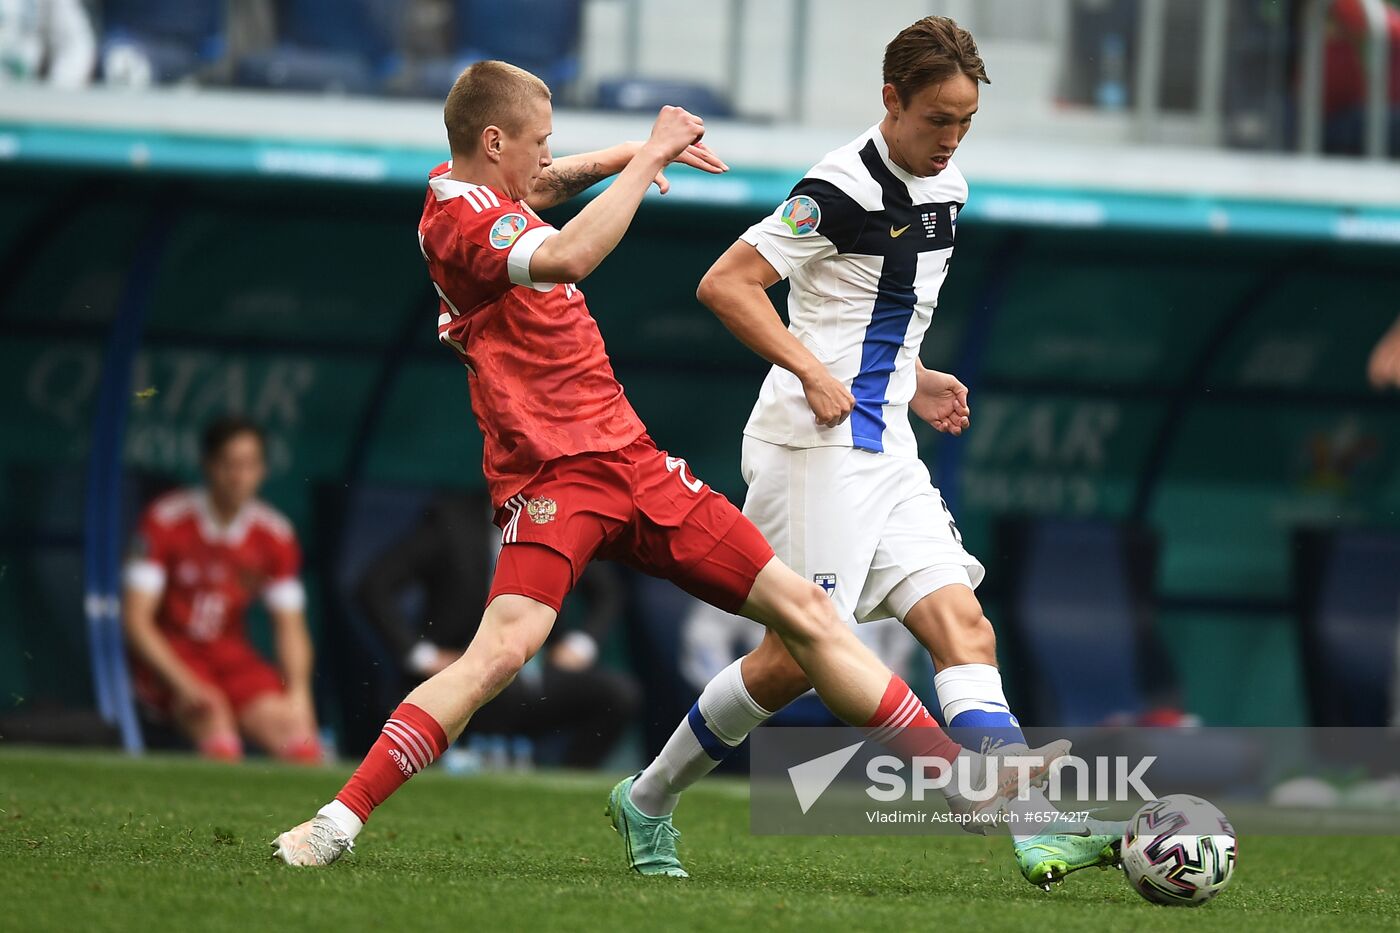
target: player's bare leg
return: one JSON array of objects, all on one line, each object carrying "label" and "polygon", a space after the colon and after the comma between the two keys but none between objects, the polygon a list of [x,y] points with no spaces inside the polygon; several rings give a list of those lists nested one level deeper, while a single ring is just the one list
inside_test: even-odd
[{"label": "player's bare leg", "polygon": [[322,760],[314,717],[311,710],[303,708],[285,693],[264,693],[247,703],[238,713],[238,723],[241,732],[265,751],[282,760],[302,764],[318,764]]},{"label": "player's bare leg", "polygon": [[461,734],[473,713],[507,686],[543,644],[558,614],[553,608],[528,597],[501,594],[489,603],[472,643],[457,661],[414,689],[390,717],[381,736],[343,790],[313,818],[274,839],[274,856],[294,866],[318,866],[329,865],[353,847],[353,841],[371,811],[413,775],[434,761]]}]

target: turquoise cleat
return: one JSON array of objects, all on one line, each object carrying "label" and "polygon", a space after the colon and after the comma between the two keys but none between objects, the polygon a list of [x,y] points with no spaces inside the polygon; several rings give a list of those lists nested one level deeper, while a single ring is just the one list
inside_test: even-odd
[{"label": "turquoise cleat", "polygon": [[1068,874],[1091,867],[1110,868],[1121,864],[1120,852],[1124,825],[1113,821],[1089,820],[1078,826],[1078,832],[1045,833],[1014,843],[1015,857],[1022,873],[1028,882],[1047,892],[1053,884],[1061,883]]},{"label": "turquoise cleat", "polygon": [[612,827],[622,838],[626,846],[630,867],[644,875],[662,875],[680,878],[690,877],[678,860],[676,842],[681,835],[673,826],[670,816],[650,817],[638,810],[630,800],[630,788],[638,774],[619,781],[611,791],[605,814],[610,818]]}]

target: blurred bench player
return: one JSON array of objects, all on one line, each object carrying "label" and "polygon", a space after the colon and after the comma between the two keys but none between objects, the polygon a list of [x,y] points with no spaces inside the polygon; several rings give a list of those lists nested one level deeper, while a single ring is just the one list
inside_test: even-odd
[{"label": "blurred bench player", "polygon": [[[255,497],[265,475],[264,439],[257,425],[238,417],[225,417],[207,426],[200,444],[205,487],[178,490],[156,499],[143,514],[125,572],[123,612],[138,698],[153,716],[170,719],[206,758],[240,760],[244,736],[274,756],[299,763],[319,763],[321,757],[311,693],[312,648],[304,616],[305,592],[299,579],[300,553],[294,531],[285,517]],[[271,616],[281,671],[269,664],[248,641],[243,622],[249,604],[263,598]]]},{"label": "blurred bench player", "polygon": [[[918,353],[950,263],[959,211],[967,200],[967,185],[951,157],[970,127],[986,72],[972,36],[945,17],[928,17],[903,30],[885,50],[882,122],[819,162],[771,215],[752,227],[711,267],[697,295],[738,338],[773,364],[744,432],[742,470],[749,489],[743,511],[772,543],[778,556],[804,578],[822,585],[841,617],[859,622],[896,618],[928,649],[937,670],[935,684],[946,723],[962,745],[983,750],[1024,744],[1018,722],[1009,710],[996,662],[994,633],[973,592],[985,571],[964,549],[958,530],[919,455],[907,412],[955,436],[970,425],[967,390],[955,377],[923,368]],[[669,820],[681,792],[713,768],[764,720],[808,690],[807,679],[777,638],[767,636],[758,648],[714,677],[652,765],[613,791],[625,797],[631,862],[643,873],[682,875]],[[1064,826],[1043,793],[1010,804],[1023,812],[1030,834],[1013,831],[1017,861],[1026,879],[1042,887],[1077,869],[1115,862],[1122,831],[1114,824]],[[790,279],[789,327],[785,327],[764,292],[782,278]]]},{"label": "blurred bench player", "polygon": [[[443,111],[453,160],[432,171],[419,230],[419,244],[440,299],[439,338],[463,363],[484,445],[484,470],[503,544],[482,622],[462,657],[415,689],[391,715],[379,739],[346,785],[315,817],[278,836],[273,854],[292,865],[325,866],[346,852],[376,806],[445,751],[477,709],[503,689],[543,643],[578,573],[594,557],[614,559],[674,582],[701,599],[764,623],[777,633],[833,712],[852,724],[882,731],[896,750],[956,761],[961,750],[938,727],[910,690],[853,637],[819,587],[785,567],[750,521],[692,473],[684,460],[656,449],[613,374],[597,327],[577,286],[617,246],[651,183],[668,190],[662,170],[675,160],[715,173],[726,166],[700,143],[703,121],[679,108],[662,108],[647,141],[551,161],[552,114],[549,90],[537,77],[505,63],[486,61],[464,70],[449,94]],[[616,180],[559,230],[540,220],[534,210],[557,203],[615,173]]]}]

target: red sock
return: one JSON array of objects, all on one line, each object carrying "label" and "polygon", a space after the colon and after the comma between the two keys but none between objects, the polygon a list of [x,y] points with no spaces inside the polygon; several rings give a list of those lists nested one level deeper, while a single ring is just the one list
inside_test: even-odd
[{"label": "red sock", "polygon": [[291,741],[277,752],[277,757],[284,762],[305,765],[318,765],[324,762],[324,754],[318,739],[311,737]]},{"label": "red sock", "polygon": [[941,758],[950,762],[957,757],[962,748],[941,729],[923,704],[899,676],[893,674],[876,712],[864,728],[867,738],[880,743],[907,760],[917,756]]},{"label": "red sock", "polygon": [[447,742],[443,729],[432,717],[420,708],[405,702],[398,706],[384,726],[383,731],[358,768],[336,797],[363,822],[367,821],[370,813],[415,773],[424,769],[446,750]]},{"label": "red sock", "polygon": [[208,737],[199,743],[198,751],[203,757],[214,760],[230,762],[242,761],[243,755],[243,748],[241,740],[237,734],[227,733],[219,733]]}]

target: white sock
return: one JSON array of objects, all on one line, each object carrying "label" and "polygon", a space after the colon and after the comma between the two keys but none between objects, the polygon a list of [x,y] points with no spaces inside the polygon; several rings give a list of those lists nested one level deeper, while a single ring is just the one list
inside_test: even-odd
[{"label": "white sock", "polygon": [[328,818],[353,841],[363,828],[364,824],[348,807],[336,799],[334,799],[319,810],[318,814]]},{"label": "white sock", "polygon": [[[946,723],[954,726],[955,735],[986,733],[980,751],[993,754],[1011,751],[1006,746],[996,747],[1012,732],[1019,736],[1019,726],[1009,710],[999,671],[995,666],[987,664],[964,664],[946,668],[935,675],[935,686]],[[1048,831],[1060,813],[1040,788],[1032,788],[1028,800],[1012,799],[1007,808],[1016,820],[1011,826],[1013,841],[1020,841]]]},{"label": "white sock", "polygon": [[711,771],[755,728],[773,714],[755,702],[744,685],[741,672],[741,660],[736,660],[713,678],[706,686],[685,720],[681,722],[658,756],[632,784],[630,800],[644,814],[655,817],[667,815],[673,812],[682,792]]},{"label": "white sock", "polygon": [[993,664],[964,664],[947,667],[935,675],[935,687],[945,723],[951,725],[955,719],[964,713],[974,711],[1009,713],[1009,706],[1005,696],[999,671]]}]

